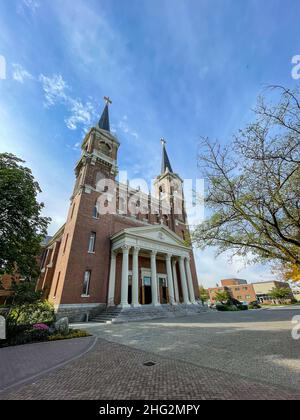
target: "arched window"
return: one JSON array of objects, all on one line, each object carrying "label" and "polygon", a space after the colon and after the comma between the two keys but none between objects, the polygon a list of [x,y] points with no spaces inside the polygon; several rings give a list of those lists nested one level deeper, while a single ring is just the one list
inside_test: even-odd
[{"label": "arched window", "polygon": [[124,197],[119,197],[119,212],[121,213],[125,213],[126,211],[125,201]]},{"label": "arched window", "polygon": [[101,152],[106,155],[110,156],[111,152],[111,150],[110,146],[106,143],[104,142],[100,142],[99,147],[100,152]]}]

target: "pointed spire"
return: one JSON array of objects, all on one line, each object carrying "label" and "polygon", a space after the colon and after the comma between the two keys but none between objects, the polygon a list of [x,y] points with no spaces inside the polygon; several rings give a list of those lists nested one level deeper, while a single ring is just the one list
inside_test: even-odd
[{"label": "pointed spire", "polygon": [[167,153],[166,148],[165,146],[166,142],[162,137],[161,141],[162,147],[162,161],[161,170],[161,174],[164,174],[167,170],[171,173],[173,173],[173,172]]},{"label": "pointed spire", "polygon": [[108,107],[112,102],[109,97],[106,97],[105,95],[104,99],[106,103],[98,124],[99,128],[110,132],[109,113]]}]

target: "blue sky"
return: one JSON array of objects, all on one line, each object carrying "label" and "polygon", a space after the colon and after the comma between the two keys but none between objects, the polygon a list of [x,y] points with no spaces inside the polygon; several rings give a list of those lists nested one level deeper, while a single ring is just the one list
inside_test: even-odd
[{"label": "blue sky", "polygon": [[[279,83],[292,88],[298,82],[291,77],[291,58],[300,52],[300,3],[295,1],[181,0],[20,0],[0,0],[0,53],[7,62],[7,78],[0,81],[0,150],[12,152],[25,159],[39,182],[43,192],[41,199],[46,203],[46,213],[52,217],[51,234],[64,222],[74,181],[73,168],[80,154],[79,147],[85,130],[96,122],[103,108],[103,95],[112,97],[111,123],[121,143],[119,154],[119,168],[128,170],[129,176],[149,179],[158,173],[160,166],[160,138],[165,137],[173,169],[184,178],[197,178],[196,155],[200,136],[206,136],[227,142],[236,131],[251,119],[251,111],[258,95],[267,84]],[[271,275],[268,268],[259,266],[243,269],[243,263],[239,258],[229,263],[224,256],[215,261],[212,249],[196,253],[199,278],[206,286],[212,286],[222,278],[235,275],[252,281],[268,279]]]}]

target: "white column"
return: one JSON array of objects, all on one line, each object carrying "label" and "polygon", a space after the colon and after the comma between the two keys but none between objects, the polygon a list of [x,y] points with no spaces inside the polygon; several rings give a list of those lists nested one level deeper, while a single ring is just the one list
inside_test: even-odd
[{"label": "white column", "polygon": [[158,299],[157,282],[157,277],[156,260],[156,256],[157,252],[155,251],[151,251],[151,283],[152,301],[152,305],[156,305],[155,306],[159,305]]},{"label": "white column", "polygon": [[130,246],[126,245],[122,247],[123,256],[122,261],[122,268],[121,289],[121,299],[120,306],[123,307],[127,307],[129,306],[128,301],[128,268],[129,252]]},{"label": "white column", "polygon": [[188,285],[190,302],[193,304],[196,304],[194,289],[192,277],[191,273],[190,262],[190,257],[188,257],[184,260],[186,260],[186,265],[187,281]]},{"label": "white column", "polygon": [[176,260],[173,260],[172,269],[173,267],[173,278],[174,282],[175,296],[175,301],[179,303],[179,295],[178,282],[177,275],[176,264],[177,264]]},{"label": "white column", "polygon": [[140,247],[134,247],[133,252],[133,268],[132,287],[132,304],[135,308],[136,307],[140,306],[139,301],[139,272],[138,259]]},{"label": "white column", "polygon": [[113,250],[111,253],[110,271],[109,280],[109,284],[108,297],[107,306],[114,306],[115,285],[116,265],[116,254]]},{"label": "white column", "polygon": [[171,264],[171,260],[172,254],[166,254],[166,261],[167,275],[168,287],[170,300],[170,304],[174,304],[175,302],[174,291],[173,282],[172,269]]},{"label": "white column", "polygon": [[179,266],[180,270],[181,284],[183,296],[183,303],[188,304],[190,304],[189,298],[188,296],[188,292],[186,276],[184,262],[184,257],[180,256],[179,259]]}]

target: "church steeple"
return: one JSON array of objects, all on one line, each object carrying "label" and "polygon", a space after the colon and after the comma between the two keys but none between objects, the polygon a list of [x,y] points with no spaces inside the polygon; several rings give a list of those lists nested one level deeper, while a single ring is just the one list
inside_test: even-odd
[{"label": "church steeple", "polygon": [[109,97],[106,97],[105,95],[104,99],[106,103],[98,124],[99,128],[107,131],[110,132],[109,113],[108,107],[112,102]]},{"label": "church steeple", "polygon": [[171,173],[173,173],[172,167],[171,166],[170,161],[167,154],[166,148],[165,146],[166,142],[162,137],[161,141],[162,147],[162,158],[161,171],[161,175],[163,175],[167,170]]}]

